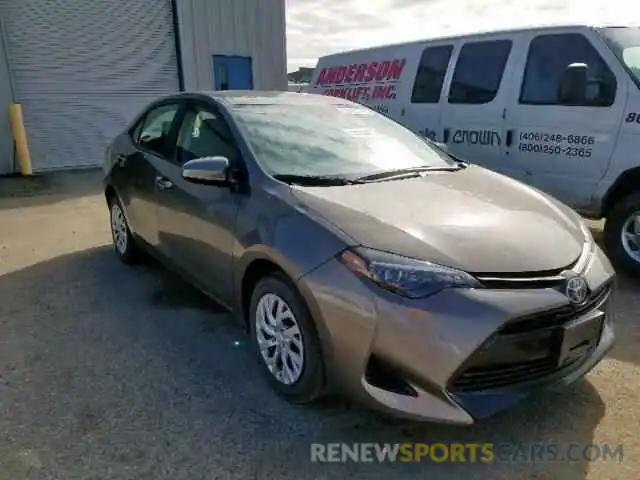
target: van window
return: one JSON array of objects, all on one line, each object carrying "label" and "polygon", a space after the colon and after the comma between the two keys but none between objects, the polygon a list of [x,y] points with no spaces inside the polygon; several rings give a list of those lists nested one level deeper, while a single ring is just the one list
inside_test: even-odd
[{"label": "van window", "polygon": [[531,41],[519,100],[521,104],[538,105],[561,105],[560,88],[567,66],[573,63],[585,63],[588,67],[589,82],[587,92],[587,100],[583,106],[611,106],[614,102],[617,86],[615,75],[586,37],[577,33],[551,34],[538,36]]},{"label": "van window", "polygon": [[451,45],[444,45],[425,48],[422,54],[414,83],[411,99],[411,103],[438,103],[445,76],[453,48]]},{"label": "van window", "polygon": [[495,97],[498,91],[512,45],[511,40],[496,40],[467,43],[461,49],[454,73],[449,93],[449,103],[462,104],[482,104],[491,102]]},{"label": "van window", "polygon": [[637,86],[640,87],[640,28],[636,27],[606,27],[598,30],[614,53],[623,64]]}]

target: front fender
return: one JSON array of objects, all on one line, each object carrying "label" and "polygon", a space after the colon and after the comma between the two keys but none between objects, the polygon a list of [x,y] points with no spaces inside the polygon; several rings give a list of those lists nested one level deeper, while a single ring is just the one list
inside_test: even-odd
[{"label": "front fender", "polygon": [[286,190],[266,191],[254,197],[240,209],[237,221],[237,241],[234,251],[234,288],[236,299],[240,297],[242,282],[247,270],[255,261],[262,260],[269,261],[280,269],[294,282],[321,265],[349,246],[355,245],[353,241],[332,224],[328,222],[320,215],[302,205]]}]

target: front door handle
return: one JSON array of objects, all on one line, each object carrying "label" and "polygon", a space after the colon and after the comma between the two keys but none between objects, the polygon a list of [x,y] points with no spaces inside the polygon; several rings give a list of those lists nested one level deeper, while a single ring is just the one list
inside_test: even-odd
[{"label": "front door handle", "polygon": [[163,189],[168,189],[173,187],[173,183],[164,177],[160,176],[156,177],[156,183],[159,188],[165,190]]}]

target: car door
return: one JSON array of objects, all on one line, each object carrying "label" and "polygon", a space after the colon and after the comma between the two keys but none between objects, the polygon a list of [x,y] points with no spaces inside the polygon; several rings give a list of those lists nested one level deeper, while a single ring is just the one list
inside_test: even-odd
[{"label": "car door", "polygon": [[157,193],[160,251],[193,279],[223,303],[227,303],[233,296],[232,268],[235,237],[235,222],[240,200],[238,195],[227,187],[191,183],[181,177],[182,165],[192,159],[215,156],[228,157],[232,168],[236,168],[241,161],[232,133],[220,112],[212,105],[191,102],[187,107],[178,132],[176,151],[173,161],[164,163],[161,168]]},{"label": "car door", "polygon": [[120,199],[124,206],[129,224],[132,231],[153,247],[158,245],[158,230],[156,204],[156,181],[158,165],[173,154],[172,137],[180,106],[175,102],[155,105],[147,112],[129,134],[129,139],[125,142],[127,146],[117,153],[115,166],[112,174]]},{"label": "car door", "polygon": [[454,47],[452,43],[438,45],[428,45],[423,49],[414,81],[409,102],[403,109],[400,120],[404,125],[430,139],[439,142],[443,142],[443,131],[441,127],[441,118],[442,108],[441,97],[446,74],[452,57]]},{"label": "car door", "polygon": [[457,56],[448,89],[448,94],[442,109],[443,142],[452,154],[471,162],[499,172],[504,172],[506,164],[503,157],[505,143],[512,139],[504,139],[504,110],[506,106],[510,73],[512,64],[509,60],[512,56],[513,44],[511,37],[469,40],[457,46]]},{"label": "car door", "polygon": [[[516,140],[511,153],[526,170],[526,181],[575,208],[588,205],[599,181],[605,173],[611,157],[621,123],[627,94],[624,73],[600,39],[579,31],[560,31],[540,34],[532,33],[527,36],[527,55],[522,60],[524,65],[515,81],[505,119]],[[589,81],[586,98],[581,104],[569,104],[561,99],[561,84],[568,66],[575,63],[587,64]]]}]

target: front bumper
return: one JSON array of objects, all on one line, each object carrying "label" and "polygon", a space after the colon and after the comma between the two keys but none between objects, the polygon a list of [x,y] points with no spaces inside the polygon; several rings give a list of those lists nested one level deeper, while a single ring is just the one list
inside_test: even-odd
[{"label": "front bumper", "polygon": [[[316,321],[321,339],[330,385],[344,391],[365,405],[400,417],[460,424],[471,424],[519,402],[537,391],[568,384],[582,377],[598,363],[613,346],[615,336],[609,307],[615,273],[608,260],[596,246],[583,273],[592,292],[589,302],[581,308],[573,308],[558,286],[514,288],[450,289],[419,301],[401,298],[351,274],[337,261],[331,261],[301,279],[300,288]],[[572,329],[571,337],[565,331],[566,325],[580,324],[580,329]],[[558,365],[560,355],[565,361]]]}]

